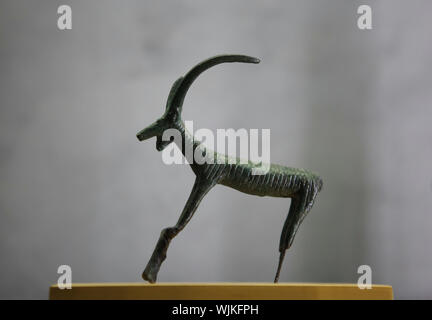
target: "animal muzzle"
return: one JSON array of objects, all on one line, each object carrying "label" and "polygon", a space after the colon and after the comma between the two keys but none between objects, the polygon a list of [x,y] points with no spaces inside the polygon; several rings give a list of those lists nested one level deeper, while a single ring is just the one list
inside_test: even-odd
[{"label": "animal muzzle", "polygon": [[153,124],[144,129],[137,133],[137,137],[139,141],[143,141],[158,135],[160,130],[159,131],[159,127],[157,123],[153,123]]}]

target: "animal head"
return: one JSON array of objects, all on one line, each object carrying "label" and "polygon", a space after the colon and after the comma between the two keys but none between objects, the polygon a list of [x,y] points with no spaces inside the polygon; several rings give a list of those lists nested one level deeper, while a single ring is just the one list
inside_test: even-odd
[{"label": "animal head", "polygon": [[138,140],[143,141],[151,138],[156,136],[156,150],[161,151],[167,147],[173,141],[163,141],[162,136],[165,130],[169,129],[174,128],[176,123],[181,120],[181,104],[178,108],[179,105],[173,104],[173,101],[175,96],[183,77],[181,77],[174,83],[170,91],[167,101],[165,109],[165,113],[160,118],[150,125],[139,132],[138,132],[137,136]]},{"label": "animal head", "polygon": [[169,93],[165,109],[165,113],[160,118],[150,125],[142,130],[137,134],[137,138],[141,141],[156,137],[156,150],[161,151],[167,147],[173,140],[163,142],[162,137],[165,130],[178,127],[181,122],[181,115],[183,102],[187,92],[194,80],[204,71],[218,64],[228,62],[259,63],[259,59],[253,57],[242,55],[219,55],[221,56],[216,56],[202,62],[189,71],[185,76],[178,79],[173,85]]}]

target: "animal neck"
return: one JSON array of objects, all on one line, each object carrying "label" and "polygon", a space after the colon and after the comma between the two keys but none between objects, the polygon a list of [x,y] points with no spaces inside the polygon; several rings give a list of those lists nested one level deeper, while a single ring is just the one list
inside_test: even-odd
[{"label": "animal neck", "polygon": [[181,138],[181,143],[177,143],[178,148],[179,148],[184,156],[187,160],[189,164],[190,164],[194,163],[193,159],[195,152],[196,148],[205,148],[203,144],[199,141],[194,139],[194,137],[192,133],[187,129],[183,120],[179,120],[177,123],[176,128],[181,134],[182,140]]}]

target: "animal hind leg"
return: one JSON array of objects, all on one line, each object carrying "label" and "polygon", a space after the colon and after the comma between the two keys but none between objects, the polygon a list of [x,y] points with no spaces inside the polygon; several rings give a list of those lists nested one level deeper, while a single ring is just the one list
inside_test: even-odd
[{"label": "animal hind leg", "polygon": [[284,258],[286,250],[290,248],[295,236],[298,229],[303,220],[311,209],[313,205],[318,192],[319,192],[319,188],[313,184],[308,183],[305,188],[292,198],[290,209],[282,230],[280,241],[279,250],[280,254],[278,267],[275,278],[274,282],[277,283],[278,281],[281,268]]},{"label": "animal hind leg", "polygon": [[166,259],[166,255],[170,242],[186,225],[189,222],[201,201],[208,192],[215,184],[211,181],[200,179],[197,177],[190,195],[179,219],[174,227],[166,228],[162,230],[158,241],[151,257],[142,275],[143,279],[152,283],[156,282],[157,275],[161,266],[162,262]]},{"label": "animal hind leg", "polygon": [[292,198],[288,215],[284,223],[280,239],[279,250],[280,254],[278,266],[274,281],[274,284],[278,282],[281,269],[285,255],[285,253],[288,248],[289,238],[290,232],[295,221],[295,218],[299,216],[300,203],[300,198],[296,196]]}]

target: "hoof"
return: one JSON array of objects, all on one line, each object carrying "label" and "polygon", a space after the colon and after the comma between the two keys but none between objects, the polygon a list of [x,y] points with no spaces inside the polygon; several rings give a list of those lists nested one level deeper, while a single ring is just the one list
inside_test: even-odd
[{"label": "hoof", "polygon": [[152,268],[150,262],[144,270],[143,275],[142,273],[142,278],[146,281],[151,282],[149,283],[154,283],[156,282],[157,274],[157,270],[154,268]]},{"label": "hoof", "polygon": [[155,275],[154,275],[146,269],[142,274],[142,276],[143,280],[148,281],[150,283],[155,283],[156,281],[157,276]]}]

